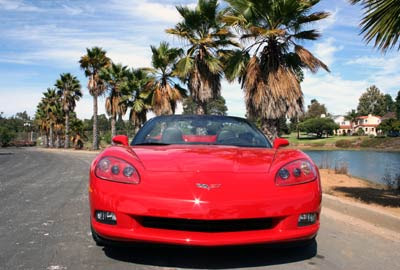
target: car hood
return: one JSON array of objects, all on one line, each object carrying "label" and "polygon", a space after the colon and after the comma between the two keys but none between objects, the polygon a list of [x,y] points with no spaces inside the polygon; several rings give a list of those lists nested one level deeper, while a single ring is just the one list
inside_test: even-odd
[{"label": "car hood", "polygon": [[254,148],[243,148],[227,146],[150,146],[139,147],[131,147],[147,171],[168,172],[259,172],[268,173],[276,152],[274,149]]}]

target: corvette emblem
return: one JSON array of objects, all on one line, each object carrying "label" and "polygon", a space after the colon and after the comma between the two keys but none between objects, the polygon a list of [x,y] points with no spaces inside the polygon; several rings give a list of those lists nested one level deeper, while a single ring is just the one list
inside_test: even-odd
[{"label": "corvette emblem", "polygon": [[197,183],[196,185],[198,188],[205,189],[209,190],[219,188],[221,187],[221,184],[209,184]]}]

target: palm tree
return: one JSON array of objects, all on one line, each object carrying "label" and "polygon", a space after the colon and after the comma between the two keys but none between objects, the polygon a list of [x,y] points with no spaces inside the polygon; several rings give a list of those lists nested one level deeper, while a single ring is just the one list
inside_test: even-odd
[{"label": "palm tree", "polygon": [[126,107],[126,108],[130,108],[129,119],[133,125],[136,133],[141,126],[146,122],[147,118],[147,112],[152,109],[152,103],[151,92],[145,90],[151,81],[154,81],[154,78],[150,76],[147,70],[143,69],[132,69],[129,73],[128,79],[128,83],[127,87],[123,88],[123,95],[122,99]]},{"label": "palm tree", "polygon": [[227,24],[237,29],[244,49],[232,52],[230,56],[226,58],[226,67],[225,74],[228,80],[232,81],[237,77],[245,93],[245,99],[248,116],[253,119],[260,119],[262,128],[271,140],[278,136],[279,120],[284,117],[296,118],[303,113],[303,95],[300,84],[303,74],[302,69],[306,68],[315,73],[321,67],[329,72],[328,67],[303,47],[297,44],[298,41],[319,39],[320,34],[314,29],[303,30],[310,23],[326,18],[329,14],[325,12],[318,12],[310,13],[312,9],[320,0],[307,1],[289,0],[226,0],[230,5],[223,19]]},{"label": "palm tree", "polygon": [[350,121],[351,131],[353,131],[354,123],[356,123],[358,119],[359,115],[356,110],[353,109],[347,113],[344,117],[344,119]]},{"label": "palm tree", "polygon": [[[369,43],[374,40],[374,46],[385,52],[395,46],[399,39],[400,33],[400,0],[349,0],[353,4],[360,3],[364,10],[364,18],[362,19],[360,24],[362,28],[361,32],[364,36],[365,41]],[[398,50],[400,50],[400,44],[399,42]]]},{"label": "palm tree", "polygon": [[183,54],[183,49],[170,48],[168,43],[164,42],[161,42],[158,48],[151,46],[152,54],[152,64],[153,68],[148,70],[154,75],[145,88],[151,93],[152,107],[153,112],[157,115],[170,114],[174,114],[177,104],[177,102],[182,101],[183,97],[186,97],[186,91],[173,81],[173,72],[179,56]]},{"label": "palm tree", "polygon": [[86,77],[89,77],[88,86],[89,93],[93,96],[93,150],[97,150],[99,148],[98,131],[97,124],[98,116],[97,118],[98,110],[98,96],[100,96],[104,93],[105,89],[104,85],[99,78],[98,74],[101,69],[110,65],[112,61],[106,55],[106,51],[98,47],[94,47],[90,49],[86,48],[86,55],[82,56],[79,62],[81,67],[85,72]]},{"label": "palm tree", "polygon": [[107,91],[107,96],[105,104],[106,112],[111,118],[111,133],[112,137],[116,136],[116,122],[117,116],[121,117],[125,114],[127,109],[125,104],[123,101],[123,91],[128,85],[129,71],[127,66],[122,66],[122,64],[116,64],[112,63],[112,65],[108,67],[101,70],[99,74],[99,78],[104,81]]},{"label": "palm tree", "polygon": [[59,101],[59,97],[57,94],[55,89],[49,88],[48,88],[46,92],[43,93],[44,96],[41,101],[43,107],[42,108],[46,115],[46,119],[49,130],[49,142],[48,144],[50,148],[54,147],[54,134],[53,130],[54,126],[57,121],[57,112],[59,111],[60,105]]},{"label": "palm tree", "polygon": [[193,99],[198,104],[197,114],[206,114],[206,103],[213,98],[220,96],[221,80],[223,73],[223,65],[220,58],[225,54],[225,50],[227,46],[238,46],[233,39],[233,34],[221,23],[221,19],[223,12],[219,10],[218,0],[198,0],[197,8],[193,9],[181,6],[176,7],[183,19],[180,23],[176,24],[175,28],[167,29],[166,32],[176,36],[183,40],[188,47],[185,55],[178,61],[174,75],[178,76],[181,80],[187,81],[189,90]]},{"label": "palm tree", "polygon": [[42,101],[37,105],[37,109],[35,113],[35,118],[34,122],[35,124],[38,128],[42,138],[43,145],[46,147],[48,147],[48,127],[47,114],[44,107],[45,107],[44,103]]},{"label": "palm tree", "polygon": [[65,73],[60,75],[60,79],[57,80],[55,86],[57,89],[57,93],[60,97],[61,106],[64,113],[65,119],[65,142],[64,147],[69,149],[69,116],[70,112],[74,110],[76,106],[76,102],[82,97],[81,86],[79,80],[74,76],[69,73]]}]

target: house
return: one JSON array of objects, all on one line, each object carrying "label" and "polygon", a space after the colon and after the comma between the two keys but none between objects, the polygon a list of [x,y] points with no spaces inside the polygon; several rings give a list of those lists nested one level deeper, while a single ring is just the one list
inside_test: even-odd
[{"label": "house", "polygon": [[338,116],[334,118],[334,122],[338,124],[340,128],[336,131],[336,135],[351,135],[354,133],[359,133],[361,129],[362,131],[365,135],[372,135],[376,136],[378,134],[376,129],[379,124],[381,123],[382,119],[382,118],[378,116],[374,116],[370,114],[371,115],[365,116],[359,116],[355,122],[351,122],[350,120],[346,120],[344,116]]},{"label": "house", "polygon": [[344,116],[337,116],[334,118],[334,122],[339,125],[340,128],[335,132],[337,136],[338,135],[350,135],[353,133],[352,126],[351,122],[348,120],[346,120]]},{"label": "house", "polygon": [[374,116],[370,114],[367,116],[359,116],[353,126],[354,132],[359,132],[359,130],[363,130],[364,134],[368,135],[372,135],[376,136],[378,134],[376,129],[382,121],[380,116]]}]

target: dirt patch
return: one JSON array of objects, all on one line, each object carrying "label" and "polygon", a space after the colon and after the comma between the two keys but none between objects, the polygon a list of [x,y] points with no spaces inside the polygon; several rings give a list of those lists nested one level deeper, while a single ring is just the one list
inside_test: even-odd
[{"label": "dirt patch", "polygon": [[376,184],[360,179],[340,174],[335,174],[335,171],[323,169],[320,172],[323,192],[332,195],[349,200],[356,201],[368,204],[382,211],[384,211],[400,217],[400,195],[398,191],[389,190],[383,185]]}]

